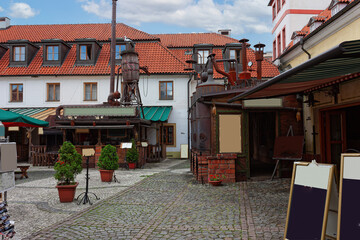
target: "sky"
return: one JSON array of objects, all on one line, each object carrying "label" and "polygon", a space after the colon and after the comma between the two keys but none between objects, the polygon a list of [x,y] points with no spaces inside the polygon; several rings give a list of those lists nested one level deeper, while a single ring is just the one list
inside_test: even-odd
[{"label": "sky", "polygon": [[[265,51],[271,51],[271,44],[272,40],[271,29],[272,25],[271,8],[267,6],[269,0],[117,0],[117,21],[151,34],[172,33],[216,32],[220,29],[231,29],[231,37],[237,39],[248,38],[252,45],[260,42],[266,44]],[[90,23],[111,23],[111,10],[112,0],[4,0],[0,0],[0,16],[11,18],[11,25],[65,24]]]}]

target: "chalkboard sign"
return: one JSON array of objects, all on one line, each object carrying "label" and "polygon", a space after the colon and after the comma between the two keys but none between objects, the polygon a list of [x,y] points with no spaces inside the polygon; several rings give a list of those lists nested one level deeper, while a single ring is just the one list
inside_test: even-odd
[{"label": "chalkboard sign", "polygon": [[345,153],[341,155],[340,189],[339,202],[338,229],[338,239],[347,240],[360,239],[360,154],[345,154]]},{"label": "chalkboard sign", "polygon": [[[314,161],[311,163],[299,162],[295,162],[293,171],[286,223],[284,238],[290,240],[309,239],[325,239],[325,236],[336,237],[336,233],[337,229],[336,225],[337,213],[337,189],[334,176],[334,165],[328,164],[319,164]],[[331,213],[329,215],[329,209],[332,209]]]}]

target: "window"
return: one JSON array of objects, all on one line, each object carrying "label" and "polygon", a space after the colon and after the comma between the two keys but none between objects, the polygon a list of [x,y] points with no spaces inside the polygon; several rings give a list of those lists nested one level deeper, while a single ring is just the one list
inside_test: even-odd
[{"label": "window", "polygon": [[10,97],[10,101],[13,102],[22,102],[23,100],[23,84],[10,84],[10,92],[11,90]]},{"label": "window", "polygon": [[116,44],[115,59],[118,60],[122,58],[121,56],[121,52],[125,50],[126,46],[124,45],[118,44],[117,46]]},{"label": "window", "polygon": [[275,60],[277,55],[276,54],[276,40],[274,40],[273,43],[273,60]]},{"label": "window", "polygon": [[55,61],[59,60],[59,47],[57,46],[47,46],[46,49],[47,53],[46,58],[46,60],[51,61]]},{"label": "window", "polygon": [[282,31],[282,51],[284,51],[286,47],[286,33],[285,26]]},{"label": "window", "polygon": [[167,124],[162,127],[162,142],[167,145],[174,146],[175,148],[176,144],[175,138],[176,134],[176,125],[174,124]]},{"label": "window", "polygon": [[160,85],[160,100],[173,100],[173,82],[171,81],[164,81],[159,83]]},{"label": "window", "polygon": [[47,86],[47,101],[59,101],[60,99],[60,83],[48,83]]},{"label": "window", "polygon": [[13,61],[20,62],[21,60],[21,62],[25,61],[25,46],[17,46],[13,48]]},{"label": "window", "polygon": [[281,0],[277,0],[277,13],[280,11],[281,7]]},{"label": "window", "polygon": [[281,54],[281,35],[279,34],[277,38],[277,56],[280,56]]},{"label": "window", "polygon": [[92,45],[80,45],[80,54],[79,59],[82,60],[91,60],[92,58],[92,53],[91,55],[92,49]]},{"label": "window", "polygon": [[97,99],[97,83],[84,83],[84,101],[96,101]]},{"label": "window", "polygon": [[276,4],[275,1],[272,7],[272,13],[273,21],[276,17]]},{"label": "window", "polygon": [[201,49],[203,50],[198,50],[199,55],[198,56],[198,64],[206,64],[207,60],[207,58],[209,55],[210,51],[209,50]]}]

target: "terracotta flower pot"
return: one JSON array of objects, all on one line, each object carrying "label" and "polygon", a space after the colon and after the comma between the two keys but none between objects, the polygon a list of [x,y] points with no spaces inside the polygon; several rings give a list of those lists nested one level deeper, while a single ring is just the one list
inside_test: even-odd
[{"label": "terracotta flower pot", "polygon": [[78,183],[74,184],[76,185],[57,185],[56,187],[58,190],[60,202],[64,203],[65,202],[72,202],[74,199],[76,188],[78,185]]},{"label": "terracotta flower pot", "polygon": [[222,182],[223,181],[210,181],[209,179],[209,183],[213,186],[220,186]]},{"label": "terracotta flower pot", "polygon": [[128,163],[129,169],[135,169],[136,167],[136,163]]},{"label": "terracotta flower pot", "polygon": [[101,181],[104,182],[111,182],[113,177],[114,170],[98,170],[100,171]]}]

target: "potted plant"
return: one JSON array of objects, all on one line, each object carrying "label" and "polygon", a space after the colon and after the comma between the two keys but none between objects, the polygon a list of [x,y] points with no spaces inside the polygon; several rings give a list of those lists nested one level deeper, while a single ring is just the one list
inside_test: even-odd
[{"label": "potted plant", "polygon": [[108,144],[102,149],[101,154],[99,158],[99,160],[97,164],[100,169],[100,174],[102,182],[111,182],[113,177],[114,170],[118,169],[119,165],[118,163],[119,159],[119,158],[116,151],[116,147],[113,146]]},{"label": "potted plant", "polygon": [[60,202],[72,202],[74,198],[75,194],[76,188],[78,184],[75,180],[76,175],[82,171],[82,158],[80,154],[76,150],[74,146],[71,142],[64,142],[62,146],[59,151],[59,159],[54,166],[55,174],[54,176],[56,180],[58,180],[57,188],[59,194]]},{"label": "potted plant", "polygon": [[132,146],[126,153],[126,160],[128,163],[129,169],[135,169],[136,165],[137,161],[138,163],[139,155],[138,150],[137,150],[135,141],[136,140],[132,139]]},{"label": "potted plant", "polygon": [[215,186],[220,186],[222,182],[223,179],[225,179],[225,175],[214,174],[212,174],[210,175],[209,176],[208,182],[212,185]]}]

